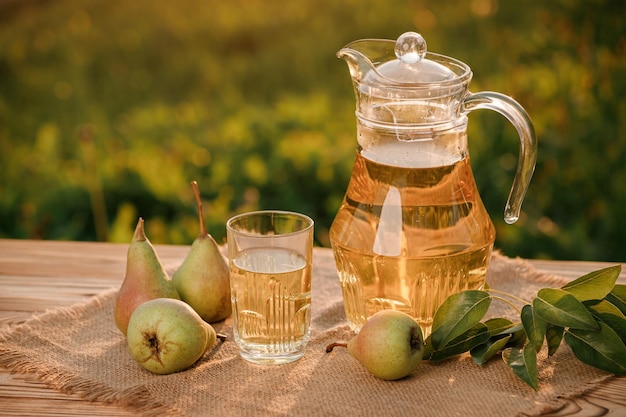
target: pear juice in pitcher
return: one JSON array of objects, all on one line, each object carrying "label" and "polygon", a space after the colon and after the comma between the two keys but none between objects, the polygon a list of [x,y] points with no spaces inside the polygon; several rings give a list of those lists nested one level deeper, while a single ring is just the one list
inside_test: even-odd
[{"label": "pear juice in pitcher", "polygon": [[516,128],[520,141],[519,162],[504,212],[504,220],[511,225],[519,219],[522,202],[534,170],[537,154],[537,143],[532,122],[523,107],[512,98],[493,91],[471,92],[469,86],[473,73],[468,65],[453,58],[428,51],[424,37],[417,32],[404,32],[396,40],[366,39],[352,41],[336,54],[347,62],[355,95],[358,146],[352,175],[345,195],[329,233],[342,288],[346,315],[352,329],[358,331],[367,319],[381,309],[397,309],[412,315],[421,326],[425,336],[430,335],[434,313],[448,296],[461,291],[483,288],[495,236],[494,227],[479,196],[471,169],[467,141],[467,116],[476,109],[487,109],[501,114]]},{"label": "pear juice in pitcher", "polygon": [[[384,138],[376,131],[375,145],[357,150],[352,176],[344,199],[331,228],[330,235],[342,290],[346,315],[352,329],[358,331],[368,317],[383,309],[396,309],[408,313],[418,321],[426,337],[430,332],[434,313],[449,295],[463,290],[483,288],[495,234],[493,225],[480,199],[472,173],[468,154],[465,150],[466,137],[463,129],[450,129],[440,136],[428,140],[417,150],[411,141],[399,141],[394,137]],[[361,126],[360,141],[367,141],[367,130]],[[429,147],[428,142],[438,145]]]}]

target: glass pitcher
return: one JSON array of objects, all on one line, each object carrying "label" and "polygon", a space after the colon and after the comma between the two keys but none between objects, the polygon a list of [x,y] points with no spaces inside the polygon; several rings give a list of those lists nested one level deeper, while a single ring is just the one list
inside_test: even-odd
[{"label": "glass pitcher", "polygon": [[350,43],[337,53],[348,63],[355,93],[358,145],[353,170],[346,193],[330,230],[330,239],[339,275],[346,315],[352,329],[357,332],[369,316],[382,309],[396,309],[408,313],[418,321],[426,337],[430,332],[434,313],[449,295],[463,290],[483,288],[495,237],[495,229],[478,193],[470,163],[467,140],[467,114],[476,109],[492,109],[504,115],[517,129],[521,145],[517,170],[505,210],[505,221],[512,224],[518,219],[522,202],[535,168],[537,145],[533,126],[528,114],[515,100],[502,94],[490,92],[471,93],[468,88],[472,73],[469,67],[458,60],[426,51],[426,42],[420,34],[408,31],[396,40],[361,40]]}]

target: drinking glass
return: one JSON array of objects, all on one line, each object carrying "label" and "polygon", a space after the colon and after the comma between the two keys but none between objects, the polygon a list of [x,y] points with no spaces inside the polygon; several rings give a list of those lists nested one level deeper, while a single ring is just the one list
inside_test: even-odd
[{"label": "drinking glass", "polygon": [[278,364],[292,362],[303,356],[310,337],[311,286],[313,237],[314,223],[312,219],[302,214],[284,211],[267,210],[245,213],[233,217],[226,223],[230,274],[231,298],[233,307],[234,337],[243,358],[251,362],[261,364]]}]

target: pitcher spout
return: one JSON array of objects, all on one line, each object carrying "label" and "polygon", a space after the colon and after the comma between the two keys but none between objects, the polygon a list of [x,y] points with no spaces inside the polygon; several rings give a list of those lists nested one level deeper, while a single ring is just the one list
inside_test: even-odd
[{"label": "pitcher spout", "polygon": [[365,39],[352,42],[337,52],[337,57],[345,60],[348,66],[353,82],[360,83],[372,72],[377,73],[374,62],[385,62],[394,58],[393,53],[393,41],[377,39]]}]

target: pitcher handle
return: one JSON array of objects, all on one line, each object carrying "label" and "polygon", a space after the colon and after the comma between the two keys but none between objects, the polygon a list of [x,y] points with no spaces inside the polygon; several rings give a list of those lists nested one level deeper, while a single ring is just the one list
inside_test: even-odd
[{"label": "pitcher handle", "polygon": [[509,96],[493,92],[469,93],[462,102],[462,113],[466,114],[476,109],[490,109],[502,114],[516,129],[520,139],[520,151],[516,173],[504,212],[504,219],[506,223],[513,224],[519,219],[522,203],[529,186],[535,167],[537,156],[537,140],[532,122],[528,114],[520,104]]}]

